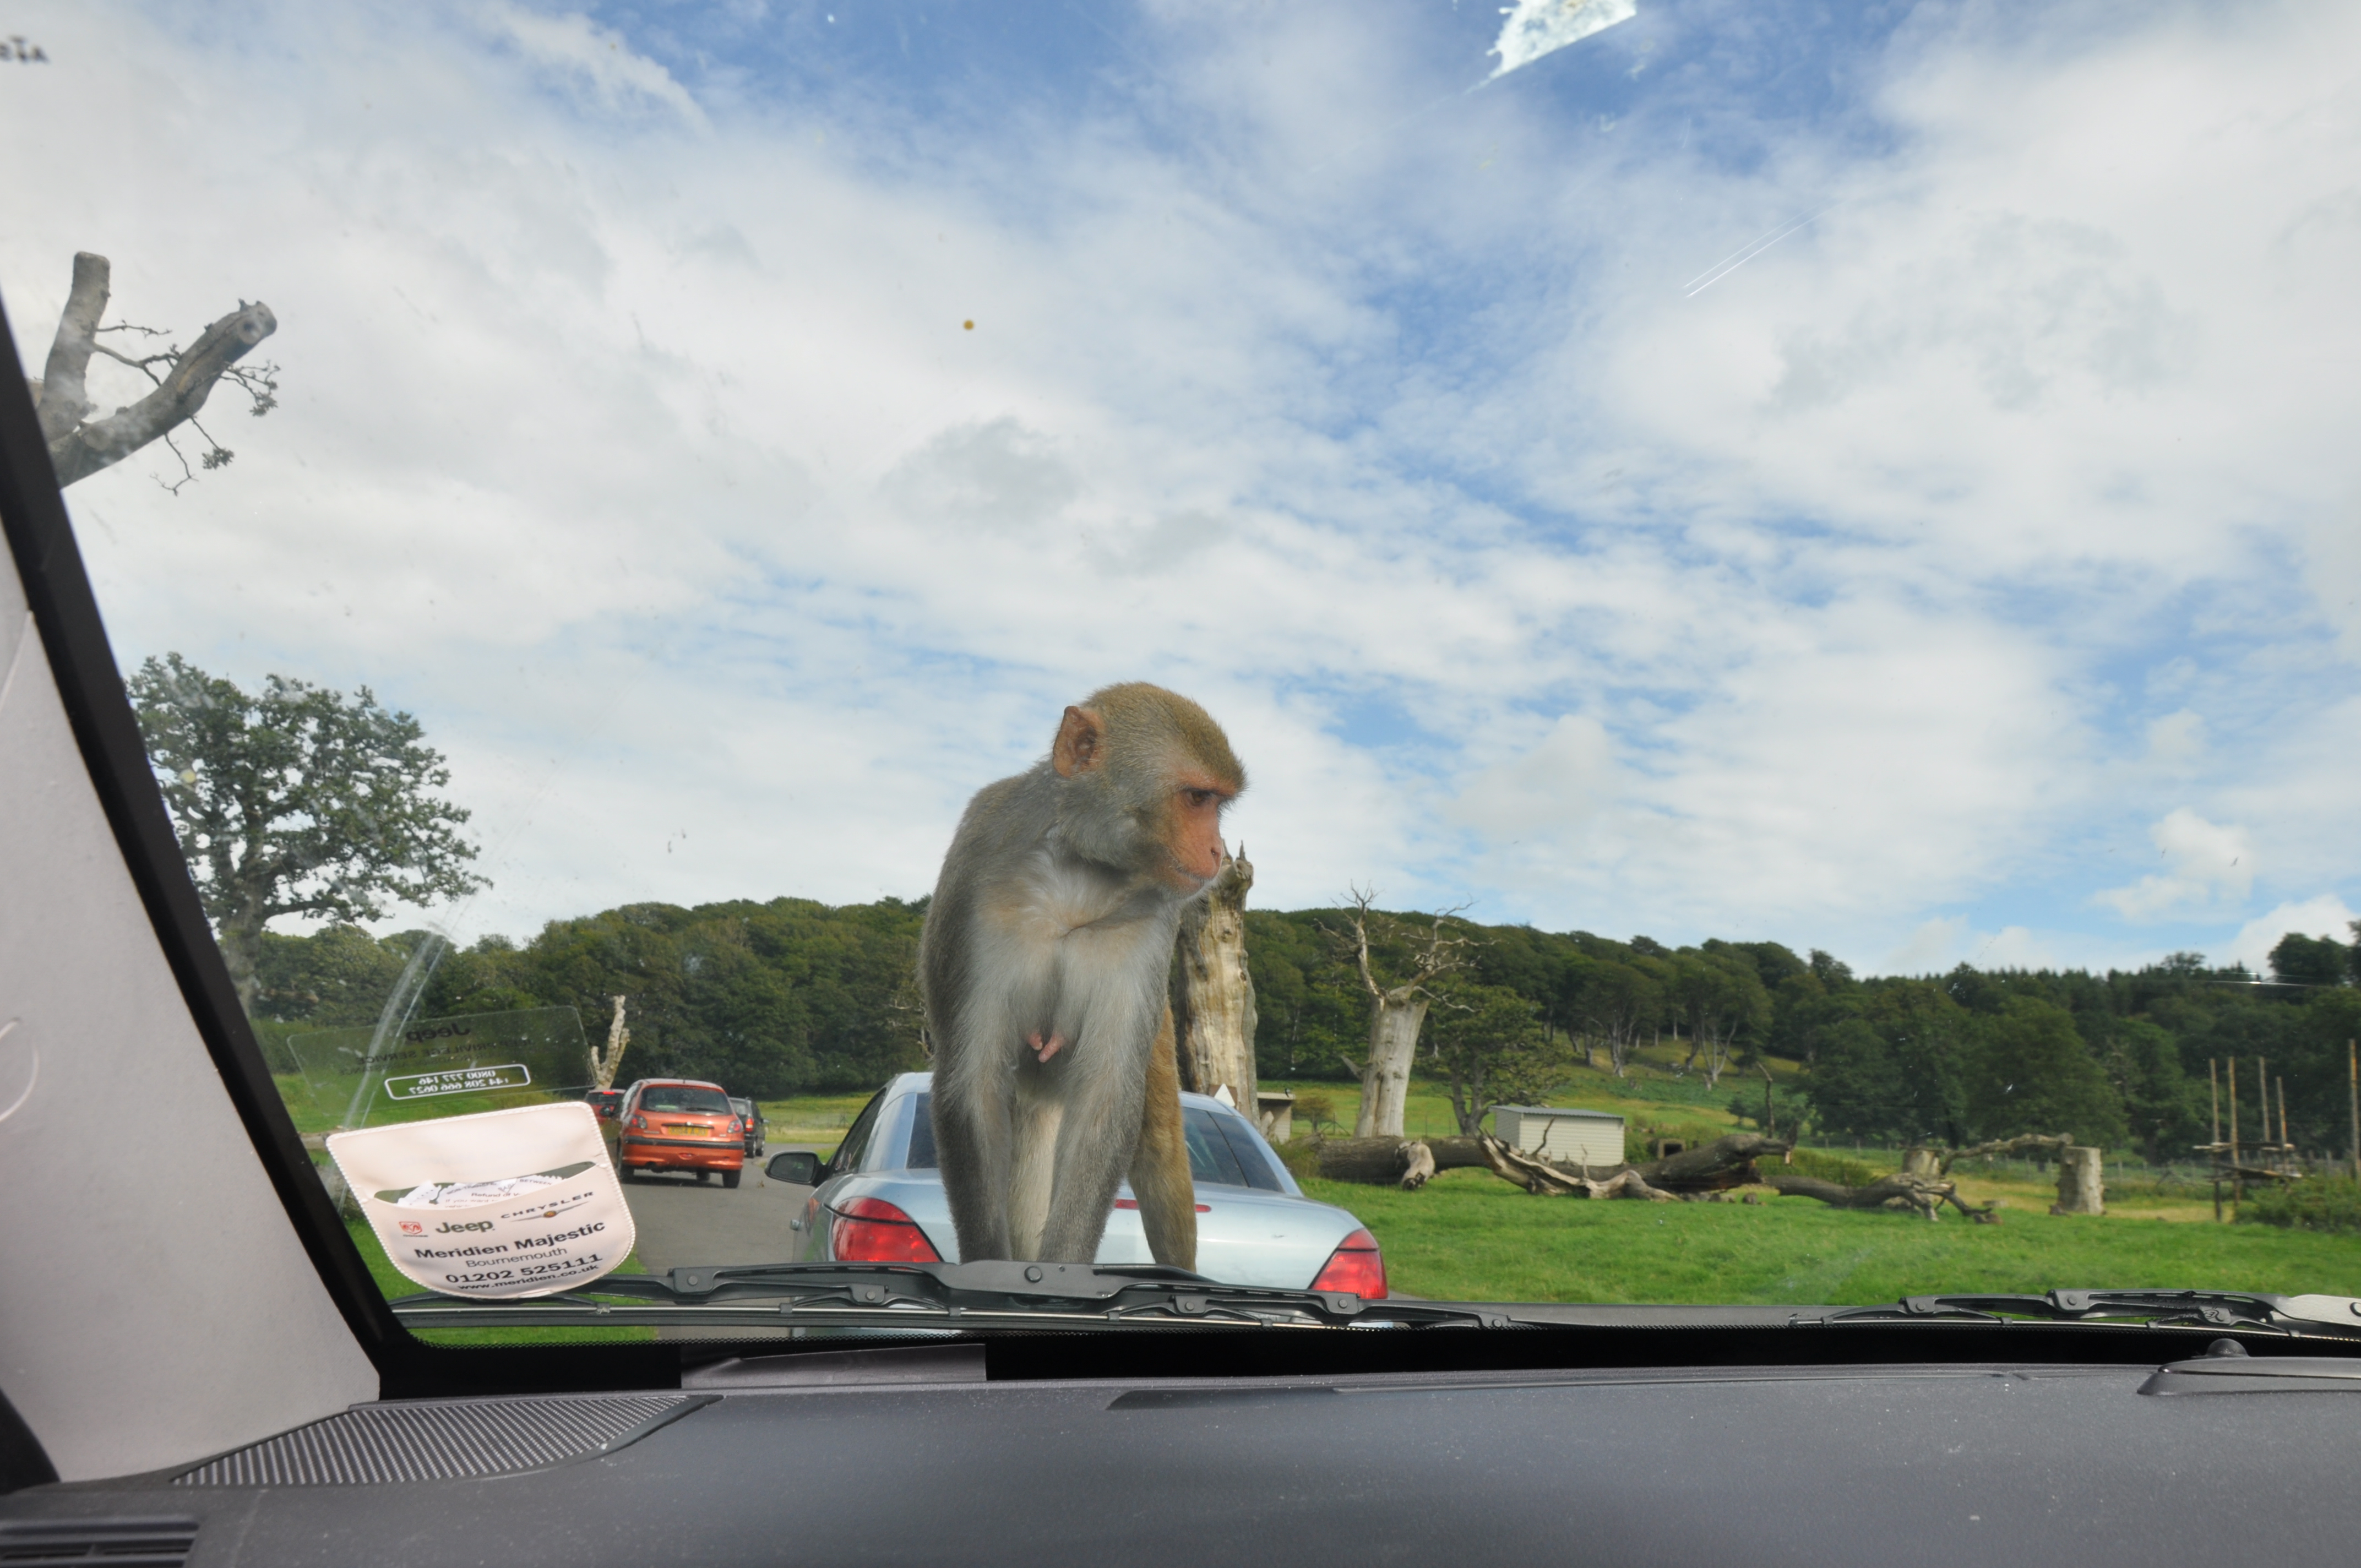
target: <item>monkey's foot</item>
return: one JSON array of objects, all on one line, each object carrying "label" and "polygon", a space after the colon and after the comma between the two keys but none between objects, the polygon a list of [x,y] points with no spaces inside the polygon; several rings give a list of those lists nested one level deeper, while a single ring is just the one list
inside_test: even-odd
[{"label": "monkey's foot", "polygon": [[1037,1032],[1027,1036],[1027,1045],[1038,1053],[1038,1060],[1045,1065],[1066,1043],[1060,1036],[1052,1033],[1045,1042],[1041,1035]]}]

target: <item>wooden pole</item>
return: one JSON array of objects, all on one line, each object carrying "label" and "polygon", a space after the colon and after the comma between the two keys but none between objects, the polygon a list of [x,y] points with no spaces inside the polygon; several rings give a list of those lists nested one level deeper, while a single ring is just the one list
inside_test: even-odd
[{"label": "wooden pole", "polygon": [[2356,1054],[2356,1041],[2348,1038],[2348,1059],[2351,1091],[2352,1142],[2351,1151],[2356,1179],[2361,1182],[2361,1054]]},{"label": "wooden pole", "polygon": [[2228,1135],[2229,1157],[2232,1169],[2232,1192],[2234,1204],[2243,1197],[2243,1180],[2237,1170],[2240,1162],[2239,1154],[2236,1058],[2233,1056],[2227,1058],[2227,1072],[2229,1097],[2229,1120]]},{"label": "wooden pole", "polygon": [[2291,1168],[2293,1164],[2293,1150],[2289,1132],[2284,1079],[2283,1075],[2277,1078],[2276,1083],[2279,1110],[2279,1146],[2282,1169]]},{"label": "wooden pole", "polygon": [[2267,1074],[2267,1058],[2258,1057],[2257,1060],[2258,1087],[2260,1091],[2261,1127],[2257,1142],[2258,1149],[2268,1146],[2271,1141],[2270,1092]]},{"label": "wooden pole", "polygon": [[[2212,1168],[2214,1217],[2217,1223],[2222,1221],[2221,1170],[2220,1146],[2222,1142],[2221,1102],[2218,1058],[2209,1058],[2209,1083],[2212,1098],[2212,1134],[2209,1158]],[[2361,1152],[2356,1152],[2356,1171],[2361,1171]],[[2361,1120],[2356,1120],[2356,1127],[2361,1127]]]}]

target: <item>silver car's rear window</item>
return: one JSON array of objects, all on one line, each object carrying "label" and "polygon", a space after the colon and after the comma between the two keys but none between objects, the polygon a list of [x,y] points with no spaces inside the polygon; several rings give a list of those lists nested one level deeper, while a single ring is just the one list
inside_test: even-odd
[{"label": "silver car's rear window", "polygon": [[[1184,1127],[1193,1180],[1202,1183],[1247,1187],[1274,1191],[1285,1190],[1265,1156],[1243,1127],[1229,1125],[1229,1119],[1198,1107],[1184,1107]],[[938,1166],[929,1111],[930,1094],[923,1091],[914,1097],[913,1124],[906,1169],[932,1169]]]}]

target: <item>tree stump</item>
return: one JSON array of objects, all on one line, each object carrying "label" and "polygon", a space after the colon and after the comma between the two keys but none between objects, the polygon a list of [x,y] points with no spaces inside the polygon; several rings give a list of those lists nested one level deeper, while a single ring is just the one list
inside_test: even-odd
[{"label": "tree stump", "polygon": [[2061,1214],[2104,1215],[2103,1180],[2103,1151],[2095,1147],[2075,1146],[2063,1150],[2059,1158],[2057,1203],[2051,1212]]},{"label": "tree stump", "polygon": [[1234,1105],[1249,1115],[1257,1114],[1258,1099],[1254,1052],[1257,1011],[1246,959],[1245,906],[1255,872],[1242,853],[1227,857],[1205,896],[1185,905],[1176,943],[1176,981],[1173,999],[1182,1087],[1211,1096],[1226,1086]]}]

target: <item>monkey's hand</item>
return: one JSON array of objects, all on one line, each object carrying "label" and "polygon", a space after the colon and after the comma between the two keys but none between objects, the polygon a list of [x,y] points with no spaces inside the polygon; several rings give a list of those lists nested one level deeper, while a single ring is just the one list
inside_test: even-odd
[{"label": "monkey's hand", "polygon": [[1045,1042],[1041,1034],[1035,1032],[1027,1036],[1027,1045],[1037,1052],[1038,1062],[1046,1064],[1066,1043],[1062,1037],[1053,1032]]}]

